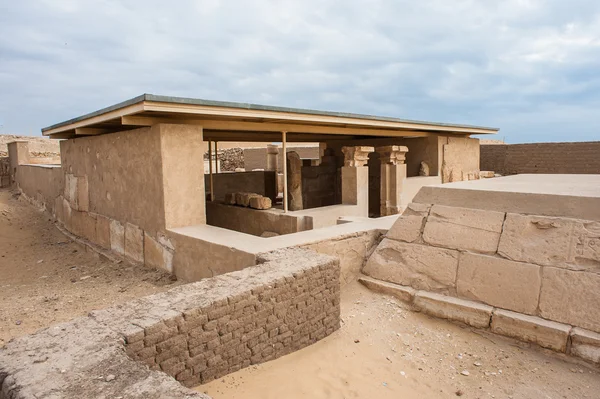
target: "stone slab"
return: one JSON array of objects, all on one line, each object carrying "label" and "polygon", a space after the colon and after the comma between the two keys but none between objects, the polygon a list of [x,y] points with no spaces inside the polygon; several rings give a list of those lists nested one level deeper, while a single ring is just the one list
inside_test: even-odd
[{"label": "stone slab", "polygon": [[568,270],[551,267],[543,268],[542,285],[539,308],[542,317],[591,330],[600,333],[600,275],[595,273]]},{"label": "stone slab", "polygon": [[462,253],[459,260],[457,283],[457,295],[470,299],[479,301],[502,308],[532,315],[537,310],[541,284],[541,266],[516,262],[492,256],[468,253]]},{"label": "stone slab", "polygon": [[523,215],[508,213],[498,250],[500,255],[510,259],[550,266],[554,266],[580,270],[592,270],[600,273],[600,223],[573,219]]},{"label": "stone slab", "polygon": [[571,344],[569,353],[574,356],[576,356],[600,365],[600,334],[576,327],[571,330],[570,336],[571,340]]},{"label": "stone slab", "polygon": [[102,215],[96,214],[96,241],[95,243],[102,247],[107,249],[111,248],[110,233],[110,219]]},{"label": "stone slab", "polygon": [[518,339],[522,341],[534,343],[540,346],[560,352],[566,352],[567,342],[571,326],[547,320],[537,317],[499,309],[495,309],[493,313],[491,327],[492,332],[502,335]]},{"label": "stone slab", "polygon": [[404,215],[400,216],[386,235],[387,238],[400,241],[412,243],[421,241],[421,236],[425,219],[425,216],[421,215]]},{"label": "stone slab", "polygon": [[270,198],[261,196],[254,196],[249,199],[249,207],[254,209],[263,210],[270,209],[272,205],[272,202]]},{"label": "stone slab", "polygon": [[458,260],[458,251],[416,244],[404,243],[385,238],[368,260],[363,270],[364,274],[377,279],[428,291],[443,292],[454,292]]},{"label": "stone slab", "polygon": [[125,256],[131,260],[140,263],[144,263],[144,231],[137,226],[130,223],[125,223],[125,239],[124,244]]},{"label": "stone slab", "polygon": [[416,290],[411,287],[403,286],[378,280],[366,277],[361,277],[357,280],[372,291],[387,295],[391,295],[404,302],[412,303]]},{"label": "stone slab", "polygon": [[423,291],[419,291],[415,294],[414,301],[414,305],[417,310],[432,316],[459,322],[478,328],[488,328],[493,309],[491,306],[461,299]]},{"label": "stone slab", "polygon": [[434,205],[431,210],[427,219],[423,233],[423,240],[432,245],[455,249],[485,253],[493,253],[497,251],[505,215],[501,212],[487,211],[475,209]]},{"label": "stone slab", "polygon": [[155,268],[165,270],[169,272],[173,272],[173,254],[152,237],[146,233],[144,233],[144,261],[145,265]]},{"label": "stone slab", "polygon": [[523,174],[495,178],[428,186],[423,187],[414,198],[413,202],[425,204],[433,204],[525,214],[565,217],[589,220],[600,221],[600,175],[565,175]]},{"label": "stone slab", "polygon": [[120,255],[125,255],[125,229],[123,225],[119,221],[115,220],[110,220],[110,249],[116,253]]}]

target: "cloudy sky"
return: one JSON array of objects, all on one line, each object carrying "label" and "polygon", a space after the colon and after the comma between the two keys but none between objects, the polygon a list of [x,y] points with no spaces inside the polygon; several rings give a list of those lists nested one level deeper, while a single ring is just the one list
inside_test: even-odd
[{"label": "cloudy sky", "polygon": [[362,113],[404,118],[483,125],[502,128],[497,138],[512,142],[600,140],[600,0],[250,0],[141,0],[4,0],[0,4],[0,133],[39,135],[40,128],[146,93]]}]

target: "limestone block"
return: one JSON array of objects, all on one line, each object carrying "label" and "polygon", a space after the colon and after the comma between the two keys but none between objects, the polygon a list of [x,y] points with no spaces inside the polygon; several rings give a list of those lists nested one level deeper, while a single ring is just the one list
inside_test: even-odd
[{"label": "limestone block", "polygon": [[357,280],[366,287],[375,292],[387,295],[393,296],[404,302],[412,303],[416,292],[416,290],[410,287],[403,286],[386,282],[366,277],[361,277]]},{"label": "limestone block", "polygon": [[235,193],[226,193],[224,199],[224,203],[230,205],[235,205],[236,203],[236,197]]},{"label": "limestone block", "polygon": [[424,241],[433,245],[455,249],[487,253],[493,253],[497,251],[505,215],[501,212],[435,205],[431,209],[423,233]]},{"label": "limestone block", "polygon": [[173,268],[173,254],[152,237],[145,233],[144,234],[144,259],[145,265],[156,268],[172,272]]},{"label": "limestone block", "polygon": [[72,204],[75,200],[77,193],[77,187],[75,175],[68,173],[65,176],[64,198],[70,203]]},{"label": "limestone block", "polygon": [[139,227],[134,225],[130,223],[125,223],[125,256],[133,261],[143,263],[144,261],[144,235],[143,231]]},{"label": "limestone block", "polygon": [[125,255],[125,230],[123,225],[119,221],[115,220],[110,220],[110,246],[111,250],[121,255]]},{"label": "limestone block", "polygon": [[458,251],[415,244],[403,243],[385,238],[368,260],[362,273],[377,279],[425,290],[432,291],[447,292],[454,289],[458,262]]},{"label": "limestone block", "polygon": [[72,209],[71,209],[69,201],[65,198],[64,197],[62,202],[63,212],[63,223],[65,227],[68,231],[71,231],[72,225]]},{"label": "limestone block", "polygon": [[561,218],[523,215],[508,213],[503,233],[500,242],[498,253],[506,258],[543,265],[571,268],[577,270],[600,269],[600,222]]},{"label": "limestone block", "polygon": [[86,175],[82,177],[76,177],[76,182],[77,190],[75,203],[76,205],[76,209],[80,211],[85,211],[85,212],[89,211],[89,195],[88,180]]},{"label": "limestone block", "polygon": [[406,216],[402,215],[396,221],[385,236],[390,239],[407,242],[419,242],[421,238],[421,234],[423,226],[425,220],[425,216],[409,215]]},{"label": "limestone block", "polygon": [[428,216],[429,213],[432,205],[428,204],[424,204],[411,202],[407,206],[405,210],[403,211],[402,215],[405,216]]},{"label": "limestone block", "polygon": [[81,212],[73,209],[71,210],[70,225],[69,231],[76,236],[83,237],[84,229],[84,223],[83,216],[84,212]]},{"label": "limestone block", "polygon": [[56,197],[54,204],[54,216],[56,220],[62,223],[64,223],[64,212],[63,199],[63,195]]},{"label": "limestone block", "polygon": [[270,209],[272,205],[271,199],[267,197],[259,196],[255,196],[250,198],[249,205],[250,208],[262,210]]},{"label": "limestone block", "polygon": [[571,330],[570,336],[571,338],[570,354],[584,359],[600,365],[600,334],[589,331],[576,327]]},{"label": "limestone block", "polygon": [[493,313],[491,328],[492,332],[524,341],[534,343],[540,346],[562,352],[566,352],[567,341],[571,327],[567,325],[547,320],[537,317],[499,309],[495,309]]},{"label": "limestone block", "polygon": [[110,219],[102,215],[96,215],[96,243],[102,247],[107,249],[111,248],[110,231]]},{"label": "limestone block", "polygon": [[479,177],[482,178],[491,178],[495,177],[495,172],[493,171],[480,171],[479,173]]},{"label": "limestone block", "polygon": [[236,204],[241,206],[248,207],[250,202],[251,197],[261,196],[260,195],[255,193],[241,192],[237,192],[239,193],[235,193],[236,203]]},{"label": "limestone block", "polygon": [[493,306],[529,314],[535,314],[538,304],[541,282],[541,267],[536,265],[521,263],[485,255],[469,253],[462,253],[459,260],[457,283],[457,291],[459,296],[483,302]]},{"label": "limestone block", "polygon": [[595,273],[568,270],[551,267],[544,267],[542,277],[542,285],[539,308],[541,317],[570,324],[600,333],[600,275]]},{"label": "limestone block", "polygon": [[461,299],[423,291],[419,291],[415,294],[414,305],[417,310],[435,317],[456,321],[478,328],[488,328],[493,307],[474,302]]},{"label": "limestone block", "polygon": [[80,214],[81,222],[81,236],[87,240],[93,243],[97,243],[96,226],[97,222],[96,215],[92,213],[86,212],[76,212]]}]

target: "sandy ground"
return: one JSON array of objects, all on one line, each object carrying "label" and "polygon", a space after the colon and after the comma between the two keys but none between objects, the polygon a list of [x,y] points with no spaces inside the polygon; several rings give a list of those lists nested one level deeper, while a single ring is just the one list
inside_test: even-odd
[{"label": "sandy ground", "polygon": [[461,396],[467,398],[525,398],[529,399],[568,398],[600,398],[600,370],[576,359],[483,332],[411,312],[400,302],[392,298],[373,293],[356,283],[342,290],[342,327],[339,331],[310,347],[271,362],[245,369],[197,388],[216,399],[321,398],[447,398]]},{"label": "sandy ground", "polygon": [[1,189],[0,194],[0,348],[11,338],[31,333],[41,328],[87,314],[90,310],[103,308],[135,298],[167,290],[180,282],[173,282],[167,274],[140,266],[133,266],[125,263],[117,264],[103,259],[67,238],[56,228],[47,215],[6,189]]}]

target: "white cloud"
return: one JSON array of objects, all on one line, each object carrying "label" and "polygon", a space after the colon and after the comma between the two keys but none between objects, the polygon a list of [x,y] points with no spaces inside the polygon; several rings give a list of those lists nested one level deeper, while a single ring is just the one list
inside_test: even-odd
[{"label": "white cloud", "polygon": [[532,141],[565,135],[565,130],[577,131],[576,139],[600,139],[594,113],[600,101],[600,4],[591,0],[562,1],[556,0],[470,0],[417,2],[405,0],[327,0],[283,1],[257,0],[107,1],[28,0],[0,6],[0,119],[4,121],[3,133],[38,133],[40,128],[147,92],[153,93],[385,115],[407,118],[499,126],[509,142]]}]

